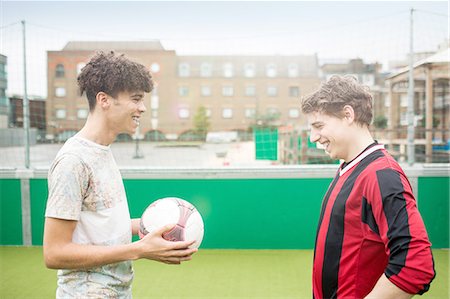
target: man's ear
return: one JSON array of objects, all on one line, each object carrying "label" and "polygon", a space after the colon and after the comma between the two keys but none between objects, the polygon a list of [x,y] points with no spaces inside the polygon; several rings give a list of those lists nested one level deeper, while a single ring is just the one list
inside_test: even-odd
[{"label": "man's ear", "polygon": [[343,108],[344,119],[350,124],[354,122],[355,118],[355,113],[353,107],[349,105],[345,105]]},{"label": "man's ear", "polygon": [[101,108],[104,109],[108,109],[110,105],[110,97],[104,92],[98,92],[96,96],[96,105]]}]

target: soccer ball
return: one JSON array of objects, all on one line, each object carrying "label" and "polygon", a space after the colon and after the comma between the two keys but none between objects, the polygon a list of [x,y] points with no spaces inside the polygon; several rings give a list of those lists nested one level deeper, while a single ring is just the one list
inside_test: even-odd
[{"label": "soccer ball", "polygon": [[163,233],[163,238],[170,241],[187,241],[196,240],[189,248],[198,248],[202,241],[204,233],[204,226],[202,218],[197,209],[189,202],[180,198],[172,197],[168,197],[166,198],[158,199],[148,206],[141,217],[139,234],[140,238],[168,224],[176,224],[174,228],[167,232]]}]

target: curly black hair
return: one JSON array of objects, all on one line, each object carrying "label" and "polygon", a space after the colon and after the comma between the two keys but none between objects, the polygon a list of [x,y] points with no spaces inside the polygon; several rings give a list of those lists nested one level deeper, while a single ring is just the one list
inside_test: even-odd
[{"label": "curly black hair", "polygon": [[115,98],[121,92],[130,92],[139,91],[152,92],[154,85],[150,72],[146,69],[144,65],[138,63],[130,60],[123,54],[117,54],[112,51],[108,53],[97,52],[83,68],[77,79],[81,96],[85,92],[89,103],[89,107],[91,111],[95,108],[96,102],[96,96],[99,92],[103,92]]}]

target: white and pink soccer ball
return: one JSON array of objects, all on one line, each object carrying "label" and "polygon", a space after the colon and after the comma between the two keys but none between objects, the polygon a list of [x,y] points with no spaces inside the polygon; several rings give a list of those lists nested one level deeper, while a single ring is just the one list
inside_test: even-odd
[{"label": "white and pink soccer ball", "polygon": [[174,228],[163,234],[163,238],[170,241],[185,241],[196,240],[190,247],[193,248],[198,248],[202,241],[204,233],[204,225],[202,217],[194,205],[183,199],[175,197],[168,197],[166,198],[158,199],[148,206],[141,217],[139,234],[140,238],[168,224],[176,224]]}]

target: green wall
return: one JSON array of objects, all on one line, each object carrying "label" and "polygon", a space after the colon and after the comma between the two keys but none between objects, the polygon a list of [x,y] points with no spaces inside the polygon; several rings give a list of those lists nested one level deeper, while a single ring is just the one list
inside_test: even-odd
[{"label": "green wall", "polygon": [[213,180],[125,180],[125,185],[129,202],[131,217],[139,217],[147,205],[159,198],[173,196],[184,198],[194,204],[201,213],[205,223],[205,234],[202,248],[289,248],[312,248],[314,244],[315,229],[321,204],[321,194],[325,193],[331,179],[215,179]]},{"label": "green wall", "polygon": [[418,205],[429,235],[433,248],[449,248],[449,185],[449,177],[419,177]]},{"label": "green wall", "polygon": [[31,214],[31,218],[32,226],[31,224],[32,236],[32,245],[42,245],[42,242],[44,225],[46,202],[48,195],[48,188],[46,179],[34,179],[30,181],[30,198]]},{"label": "green wall", "polygon": [[[332,179],[327,178],[291,179],[282,179],[125,179],[124,183],[128,198],[131,217],[138,217],[151,202],[161,197],[175,196],[183,198],[193,203],[202,214],[205,224],[205,235],[202,248],[227,248],[248,249],[254,248],[277,249],[313,248],[317,222],[320,211],[322,197]],[[434,248],[449,248],[449,177],[423,177],[418,180],[419,193],[418,197],[419,207]],[[22,245],[20,179],[0,179],[1,208],[1,245]],[[46,179],[30,179],[31,218],[32,222],[32,245],[42,245],[45,205],[48,191]]]},{"label": "green wall", "polygon": [[1,226],[0,237],[0,245],[22,245],[22,234],[21,201],[21,192],[20,179],[0,179],[0,222]]}]

